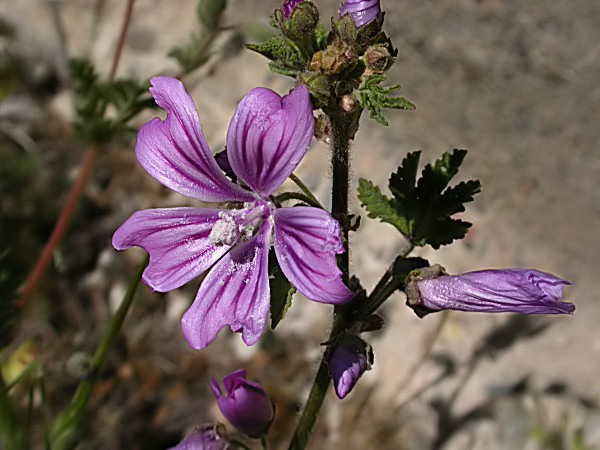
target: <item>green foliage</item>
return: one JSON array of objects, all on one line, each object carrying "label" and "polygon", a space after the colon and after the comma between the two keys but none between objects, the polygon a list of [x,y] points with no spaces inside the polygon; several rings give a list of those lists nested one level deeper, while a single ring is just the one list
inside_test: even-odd
[{"label": "green foliage", "polygon": [[387,79],[382,75],[370,75],[367,79],[363,81],[355,93],[360,104],[363,109],[368,109],[370,113],[370,118],[380,124],[385,126],[389,125],[381,111],[382,108],[394,109],[413,110],[416,108],[414,104],[402,97],[394,97],[391,95],[402,87],[399,84],[386,87],[379,85]]},{"label": "green foliage", "polygon": [[272,61],[269,66],[274,72],[286,75],[296,76],[297,72],[303,69],[308,62],[302,52],[294,42],[280,35],[272,37],[263,43],[257,44],[246,44],[247,48],[260,54],[266,57]]},{"label": "green foliage", "polygon": [[274,329],[285,316],[292,303],[293,296],[296,290],[287,279],[282,272],[276,259],[271,252],[269,255],[269,280],[271,300],[270,304],[271,320],[271,328]]},{"label": "green foliage", "polygon": [[0,254],[0,349],[7,345],[11,338],[13,330],[18,318],[18,311],[16,307],[17,298],[15,280],[16,279],[7,257],[9,251],[2,251]]},{"label": "green foliage", "polygon": [[206,63],[212,55],[206,38],[193,34],[192,34],[188,42],[178,47],[174,47],[168,54],[168,56],[176,60],[184,72],[190,72],[200,67]]},{"label": "green foliage", "polygon": [[379,188],[369,181],[364,179],[359,180],[358,196],[368,212],[368,216],[392,224],[415,245],[422,246],[429,244],[436,249],[453,241],[464,237],[471,223],[457,219],[452,219],[453,214],[465,211],[464,204],[473,201],[474,195],[481,190],[480,182],[476,180],[462,182],[452,187],[448,187],[449,182],[456,174],[466,154],[466,150],[455,150],[451,153],[445,153],[432,165],[428,163],[417,181],[417,174],[420,152],[409,153],[403,161],[397,172],[391,175],[389,182],[389,188],[394,197],[390,199]]},{"label": "green foliage", "polygon": [[197,69],[205,64],[213,54],[211,45],[219,30],[219,25],[227,4],[227,0],[199,0],[196,9],[196,13],[198,20],[204,28],[202,33],[191,35],[188,42],[171,50],[168,55],[176,60],[185,74]]},{"label": "green foliage", "polygon": [[73,88],[77,117],[74,124],[75,133],[85,141],[95,143],[108,141],[127,129],[126,122],[143,109],[156,106],[148,91],[149,86],[148,82],[138,82],[133,80],[101,81],[90,62],[83,59],[71,59],[69,65]]},{"label": "green foliage", "polygon": [[197,15],[200,20],[207,28],[212,29],[216,28],[227,5],[227,0],[199,0],[197,4],[196,11]]}]

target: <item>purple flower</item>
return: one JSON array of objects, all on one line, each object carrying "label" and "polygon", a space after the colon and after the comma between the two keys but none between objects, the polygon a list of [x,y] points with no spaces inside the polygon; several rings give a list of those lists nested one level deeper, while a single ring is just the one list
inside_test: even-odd
[{"label": "purple flower", "polygon": [[383,14],[381,11],[380,0],[346,0],[341,6],[339,13],[340,18],[347,14],[350,14],[357,28],[360,28],[372,21],[376,20],[380,26],[383,22]]},{"label": "purple flower", "polygon": [[230,202],[231,208],[169,208],[144,210],[134,213],[113,235],[113,246],[119,250],[139,245],[150,254],[150,261],[141,279],[159,293],[177,289],[209,269],[192,305],[182,318],[182,332],[192,347],[202,349],[212,341],[223,327],[229,324],[234,332],[241,332],[245,343],[252,346],[260,337],[268,315],[270,298],[268,266],[268,252],[273,238],[276,255],[284,275],[305,296],[317,302],[337,304],[349,301],[354,296],[341,280],[335,256],[343,251],[339,225],[326,211],[310,207],[276,208],[269,197],[294,170],[306,152],[313,134],[314,121],[308,90],[302,85],[283,97],[266,88],[255,88],[242,99],[230,124],[227,137],[227,154],[232,170],[248,189],[232,182],[221,171],[204,138],[193,101],[180,81],[165,76],[151,79],[151,92],[159,106],[168,112],[166,120],[155,118],[140,129],[135,148],[137,159],[147,172],[163,184],[181,194],[206,202]]},{"label": "purple flower", "polygon": [[338,343],[332,344],[332,348],[328,349],[327,360],[330,372],[338,398],[343,399],[353,388],[359,379],[366,370],[370,370],[373,362],[373,353],[371,347],[365,342],[356,336],[344,336]]},{"label": "purple flower", "polygon": [[289,19],[296,6],[300,3],[304,1],[305,0],[286,0],[282,6],[281,9],[285,19]]},{"label": "purple flower", "polygon": [[219,384],[215,379],[211,379],[211,387],[221,412],[238,430],[252,437],[259,437],[267,432],[274,417],[274,412],[272,403],[261,385],[247,380],[245,370],[241,369],[228,375],[223,379],[226,395],[223,395]]},{"label": "purple flower", "polygon": [[169,449],[170,450],[225,450],[231,448],[229,442],[220,435],[219,426],[209,425],[205,426],[199,427],[194,430],[176,446]]},{"label": "purple flower", "polygon": [[570,283],[551,274],[531,269],[510,269],[486,270],[471,272],[456,276],[444,275],[434,276],[444,271],[439,265],[415,271],[407,278],[407,303],[421,317],[431,312],[447,309],[478,312],[513,312],[527,314],[572,314],[575,308],[573,304],[560,302],[564,286]]}]

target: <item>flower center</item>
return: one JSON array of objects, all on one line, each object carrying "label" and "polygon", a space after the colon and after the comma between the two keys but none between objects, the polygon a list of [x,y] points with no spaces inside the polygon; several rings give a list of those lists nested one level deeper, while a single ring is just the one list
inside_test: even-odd
[{"label": "flower center", "polygon": [[217,246],[225,245],[230,246],[236,244],[240,240],[247,241],[257,232],[264,221],[270,218],[275,207],[272,203],[263,200],[259,200],[254,202],[244,204],[244,208],[233,210],[224,210],[219,213],[219,220],[214,224],[209,236],[210,243]]}]

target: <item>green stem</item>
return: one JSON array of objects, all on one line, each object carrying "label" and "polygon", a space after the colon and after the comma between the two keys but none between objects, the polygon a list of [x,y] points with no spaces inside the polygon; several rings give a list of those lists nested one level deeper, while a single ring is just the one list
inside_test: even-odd
[{"label": "green stem", "polygon": [[[349,157],[349,128],[353,118],[351,114],[336,111],[328,112],[331,124],[332,176],[332,215],[337,218],[348,214],[349,175],[350,164]],[[327,362],[323,356],[307,401],[293,437],[289,445],[289,450],[303,450],[306,446],[312,433],[331,381]],[[349,318],[339,306],[334,308],[333,325],[330,335],[330,339],[337,335],[349,326]],[[342,230],[345,251],[338,260],[338,264],[343,274],[343,279],[347,282],[349,278],[348,235],[348,230]]]},{"label": "green stem", "polygon": [[57,416],[51,425],[47,438],[49,449],[54,450],[73,449],[78,441],[80,435],[84,412],[93,392],[94,387],[99,378],[109,353],[115,345],[120,329],[133,302],[137,288],[141,279],[142,273],[148,263],[148,257],[146,257],[137,272],[135,278],[130,285],[124,298],[112,319],[108,329],[94,355],[88,376],[80,382],[69,406]]},{"label": "green stem", "polygon": [[0,448],[8,450],[19,450],[29,448],[28,441],[28,435],[24,425],[25,423],[19,419],[8,396],[8,390],[0,371]]},{"label": "green stem", "polygon": [[321,205],[318,201],[316,202],[311,198],[307,196],[302,193],[296,192],[285,192],[274,197],[274,202],[281,203],[290,200],[299,200],[304,202],[314,207],[323,209]]},{"label": "green stem", "polygon": [[308,187],[293,173],[288,177],[301,189],[303,193],[313,201],[316,206],[317,204],[319,208],[324,209],[323,207],[318,200],[312,193]]}]

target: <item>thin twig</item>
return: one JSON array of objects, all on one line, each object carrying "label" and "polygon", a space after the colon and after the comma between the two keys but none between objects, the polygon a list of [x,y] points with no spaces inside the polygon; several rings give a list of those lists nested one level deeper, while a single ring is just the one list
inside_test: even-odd
[{"label": "thin twig", "polygon": [[108,77],[109,81],[113,81],[119,64],[126,37],[128,31],[132,16],[133,8],[135,0],[128,0],[128,1],[122,27],[116,49],[114,55],[112,64],[110,72]]},{"label": "thin twig", "polygon": [[69,193],[67,200],[58,218],[54,228],[44,248],[33,269],[25,282],[20,294],[20,298],[16,305],[17,308],[22,308],[44,272],[52,256],[55,249],[62,237],[65,231],[77,205],[90,172],[97,152],[95,147],[91,147],[87,150],[79,176]]}]

